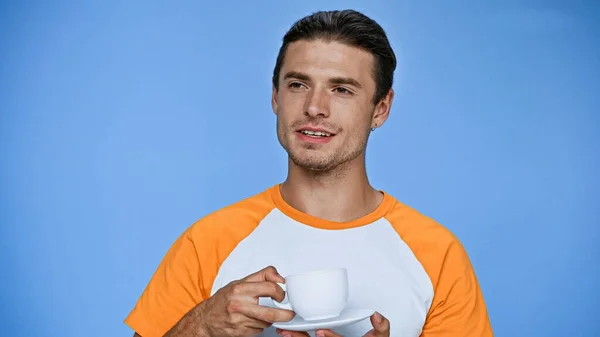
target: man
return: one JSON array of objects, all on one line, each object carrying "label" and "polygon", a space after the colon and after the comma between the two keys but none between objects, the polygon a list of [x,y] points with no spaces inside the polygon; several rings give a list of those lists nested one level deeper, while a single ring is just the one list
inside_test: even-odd
[{"label": "man", "polygon": [[285,293],[276,283],[285,281],[283,277],[300,272],[333,267],[347,267],[349,278],[349,305],[376,310],[371,318],[333,330],[320,330],[309,333],[319,336],[420,336],[428,337],[493,336],[481,291],[467,255],[459,241],[444,227],[370,185],[365,168],[365,151],[370,133],[385,123],[393,101],[392,83],[396,60],[385,33],[379,25],[359,12],[347,10],[315,13],[298,21],[284,37],[273,75],[272,107],[276,115],[278,139],[289,156],[288,176],[285,181],[258,194],[212,213],[195,223],[182,234],[167,253],[135,307],[125,321],[141,337],[309,336],[304,332],[281,331],[272,327],[272,323],[290,321],[294,316],[293,312],[265,305],[267,297],[282,302]]}]

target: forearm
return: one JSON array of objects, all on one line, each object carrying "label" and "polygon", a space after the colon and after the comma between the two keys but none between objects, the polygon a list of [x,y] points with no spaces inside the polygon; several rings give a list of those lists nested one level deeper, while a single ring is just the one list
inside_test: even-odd
[{"label": "forearm", "polygon": [[205,331],[203,323],[203,317],[202,312],[204,305],[201,303],[192,309],[177,323],[163,336],[166,337],[210,337]]}]

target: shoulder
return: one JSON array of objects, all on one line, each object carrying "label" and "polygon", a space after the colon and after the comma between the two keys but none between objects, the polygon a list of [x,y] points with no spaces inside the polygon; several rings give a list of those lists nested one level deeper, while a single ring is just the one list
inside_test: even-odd
[{"label": "shoulder", "polygon": [[429,276],[433,284],[437,283],[443,273],[447,274],[462,273],[471,269],[471,265],[467,254],[461,242],[449,229],[432,218],[405,204],[396,200],[394,205],[385,217],[400,237],[408,246],[421,264]]},{"label": "shoulder", "polygon": [[396,201],[386,217],[400,237],[409,247],[428,275],[432,285],[434,294],[423,330],[423,336],[455,336],[459,331],[462,335],[493,336],[487,311],[480,286],[467,253],[460,241],[450,230],[433,219],[406,205]]},{"label": "shoulder", "polygon": [[208,214],[196,221],[185,230],[172,245],[163,261],[163,265],[168,265],[171,270],[176,269],[175,264],[179,269],[184,271],[182,275],[192,274],[200,276],[199,283],[203,299],[209,297],[213,282],[222,264],[243,240],[250,236],[268,214],[274,208],[269,188],[267,190],[246,198]]},{"label": "shoulder", "polygon": [[444,245],[448,245],[460,243],[456,236],[447,228],[431,217],[426,215],[415,209],[395,199],[394,204],[385,217],[402,239],[422,243],[435,242],[437,246]]},{"label": "shoulder", "polygon": [[248,236],[274,207],[271,201],[269,190],[267,190],[213,212],[196,221],[184,231],[172,245],[159,265],[135,307],[127,318],[125,322],[145,336],[162,336],[187,312],[196,305],[210,297],[214,281],[223,262],[241,240]]},{"label": "shoulder", "polygon": [[260,223],[275,207],[271,197],[271,187],[261,192],[224,207],[206,215],[194,222],[184,233],[185,236],[194,241],[200,239],[204,239],[212,237],[225,235],[238,238],[249,235]]}]

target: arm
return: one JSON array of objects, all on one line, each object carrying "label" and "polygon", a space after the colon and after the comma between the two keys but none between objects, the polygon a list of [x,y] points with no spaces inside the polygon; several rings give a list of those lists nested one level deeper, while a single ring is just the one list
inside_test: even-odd
[{"label": "arm", "polygon": [[[197,337],[222,336],[255,336],[275,322],[283,322],[291,320],[295,314],[291,311],[258,305],[258,297],[269,297],[281,302],[285,296],[283,289],[276,283],[286,281],[271,265],[240,280],[233,281],[208,298],[201,300],[186,313],[167,316],[163,314],[177,308],[177,304],[188,298],[180,293],[178,298],[172,296],[180,291],[179,286],[184,283],[179,277],[171,279],[174,287],[163,287],[161,292],[154,294],[158,298],[162,298],[161,303],[150,301],[158,304],[145,311],[137,308],[145,308],[140,302],[126,321],[137,333],[133,336],[152,337]],[[158,324],[170,325],[160,330],[152,329]],[[193,274],[184,274],[182,279],[191,279]],[[151,294],[148,289],[155,284],[151,282],[144,294]],[[160,272],[153,279],[160,279]],[[171,302],[165,304],[164,297]],[[170,275],[174,270],[168,270]]]},{"label": "arm", "polygon": [[246,277],[245,282],[235,281],[213,293],[215,279],[223,262],[223,257],[227,257],[243,239],[252,233],[264,215],[271,211],[268,207],[256,209],[256,205],[253,203],[211,214],[195,223],[179,237],[166,254],[134,308],[124,321],[141,337],[200,337],[217,335],[225,336],[233,332],[239,335],[251,336],[253,332],[259,333],[272,320],[285,321],[292,319],[293,313],[258,305],[258,297],[271,297],[275,299],[283,300],[283,291],[275,282],[285,282],[273,267],[267,268]]},{"label": "arm", "polygon": [[[195,244],[185,232],[171,247],[160,264],[135,306],[125,321],[140,337],[162,337],[172,330],[178,332],[187,326],[186,322],[195,315],[197,306],[209,297],[203,278],[204,273],[200,269],[201,262]],[[207,259],[202,262],[202,267],[210,269],[211,260]]]},{"label": "arm", "polygon": [[202,309],[203,305],[201,303],[188,312],[183,318],[164,335],[164,337],[209,337],[202,326]]},{"label": "arm", "polygon": [[482,337],[492,337],[493,333],[481,290],[475,274],[466,252],[459,242],[455,241],[449,245],[441,267],[437,281],[434,285],[435,293],[432,305],[427,317],[421,337],[469,337],[473,336]]}]

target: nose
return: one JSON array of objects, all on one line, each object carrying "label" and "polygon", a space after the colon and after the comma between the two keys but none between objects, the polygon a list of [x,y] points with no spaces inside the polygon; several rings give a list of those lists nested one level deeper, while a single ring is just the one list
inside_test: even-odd
[{"label": "nose", "polygon": [[312,117],[329,117],[329,98],[327,94],[324,90],[320,90],[315,88],[309,92],[309,93],[306,97],[305,109],[305,114]]}]

